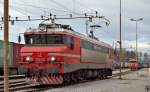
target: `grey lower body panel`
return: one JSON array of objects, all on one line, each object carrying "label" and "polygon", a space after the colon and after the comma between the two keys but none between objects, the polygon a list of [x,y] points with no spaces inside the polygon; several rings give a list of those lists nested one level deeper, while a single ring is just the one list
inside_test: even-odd
[{"label": "grey lower body panel", "polygon": [[65,63],[63,64],[64,68],[64,73],[66,73],[82,69],[102,69],[106,68],[108,69],[112,69],[112,65],[110,61],[109,63],[109,55],[108,53],[104,53],[97,51],[90,50],[83,48],[81,48],[81,53],[82,51],[81,55],[81,59],[82,63],[70,64]]},{"label": "grey lower body panel", "polygon": [[111,69],[112,69],[112,65],[110,64],[96,64],[82,63],[78,63],[74,64],[64,64],[64,73],[68,73],[74,71],[82,69],[102,69],[107,68],[108,70],[108,68]]}]

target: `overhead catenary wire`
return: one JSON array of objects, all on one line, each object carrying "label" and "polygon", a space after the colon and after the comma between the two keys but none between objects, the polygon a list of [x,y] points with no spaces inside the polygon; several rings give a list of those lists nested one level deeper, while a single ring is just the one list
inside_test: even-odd
[{"label": "overhead catenary wire", "polygon": [[54,0],[52,0],[50,1],[61,7],[66,9],[67,10],[68,10],[72,13],[77,15],[81,15],[81,13],[74,12],[74,11],[70,9],[65,6]]},{"label": "overhead catenary wire", "polygon": [[[65,10],[60,10],[60,9],[50,9],[50,8],[40,7],[41,6],[31,5],[31,4],[21,4],[21,3],[15,3],[15,5],[12,5],[10,4],[10,7],[12,7],[14,10],[24,15],[30,14],[30,15],[37,15],[37,14],[34,14],[35,12],[30,12],[30,11],[27,11],[27,9],[24,8],[21,8],[20,6],[28,6],[28,7],[36,8],[37,9],[38,8],[38,10],[40,10],[41,12],[46,12],[47,13],[45,16],[49,14],[49,13],[52,13],[54,11],[54,12],[59,12],[59,13],[62,12],[61,14],[57,14],[57,16],[66,16],[71,13],[71,12]],[[20,5],[20,6],[17,6],[17,5]],[[67,13],[67,14],[64,14],[64,13]],[[39,13],[39,12],[38,12]],[[63,14],[62,14],[63,13]],[[81,15],[81,14],[80,15]]]},{"label": "overhead catenary wire", "polygon": [[[14,21],[39,21],[44,20],[49,21],[47,20],[52,20],[52,19],[51,17],[50,19],[50,14],[52,14],[51,12],[53,11],[51,10],[65,13],[69,13],[67,14],[62,15],[57,14],[57,18],[52,18],[54,19],[56,20],[61,19],[75,19],[88,18],[90,21],[93,16],[93,14],[97,13],[96,14],[96,16],[98,16],[98,12],[96,10],[95,13],[91,13],[89,14],[85,13],[85,14],[78,13],[78,14],[75,12],[72,13],[72,10],[63,5],[59,3],[54,0],[52,0],[52,2],[61,7],[65,8],[65,10],[53,9],[48,8],[40,6],[30,4],[26,4],[18,3],[15,2],[15,5],[11,5],[10,3],[10,6],[14,8],[14,10],[18,11],[19,12],[24,15],[25,15],[27,16],[22,16],[16,17],[10,16],[11,18],[10,20],[13,25],[14,23]],[[21,5],[30,7],[34,8],[38,8],[39,10],[47,12],[49,14],[43,15],[33,16],[32,12],[29,13],[29,11],[26,11],[26,9],[18,8],[21,6],[23,6]],[[106,25],[111,23],[110,22],[109,19],[108,21],[103,15],[103,18],[102,17],[101,15],[102,20],[103,19],[104,19],[106,22],[107,20],[106,24]],[[29,14],[29,15],[31,14],[32,16],[31,15],[29,20],[28,16],[29,17],[26,13],[28,12]],[[43,16],[44,18],[45,19],[40,18]],[[1,19],[0,22],[3,22]],[[69,17],[66,17],[67,16]]]},{"label": "overhead catenary wire", "polygon": [[[57,20],[61,20],[65,19],[63,20],[68,19],[89,19],[89,21],[93,21],[91,20],[97,18],[100,19],[104,19],[107,23],[107,25],[110,24],[110,21],[103,16],[97,16],[97,14],[94,16],[95,15],[91,16],[88,15],[86,13],[85,16],[75,16],[77,17],[73,16],[72,15],[71,13],[69,17],[58,17],[55,15],[51,16],[53,15],[51,14],[48,16],[41,16],[36,18],[34,17],[29,16],[22,18],[24,17],[19,18],[21,17],[13,17],[9,16],[9,20],[13,26],[14,24],[14,22],[17,21],[41,21],[42,20],[47,21],[51,20],[52,21]],[[1,22],[3,22],[3,16],[0,21]]]},{"label": "overhead catenary wire", "polygon": [[[25,15],[26,16],[30,14],[31,15],[34,13],[30,12],[30,13],[26,11],[28,9],[23,9],[19,7],[15,6],[16,4],[15,5],[9,4],[10,10],[10,11],[14,11],[20,13],[21,15]],[[0,2],[1,5],[3,3],[1,2]]]},{"label": "overhead catenary wire", "polygon": [[41,10],[41,11],[45,11],[45,12],[49,13],[49,11],[56,11],[66,13],[70,13],[78,15],[81,15],[81,13],[79,13],[75,12],[63,5],[53,0],[52,3],[53,3],[62,8],[64,9],[60,10],[62,9],[53,9],[41,6],[34,5],[30,4],[22,3],[15,2],[15,5],[21,5],[18,7],[22,6],[26,6],[34,8],[37,8]]},{"label": "overhead catenary wire", "polygon": [[[32,4],[21,4],[21,3],[18,3],[18,5],[21,5],[22,6],[23,5],[23,6],[28,6],[28,7],[37,8],[40,9],[41,11],[45,11],[49,13],[51,13],[49,11],[69,12],[64,10],[60,10],[60,9],[51,9],[51,8],[41,7],[41,6],[32,5]],[[15,3],[16,4],[16,3]],[[46,10],[47,10],[47,11]]]},{"label": "overhead catenary wire", "polygon": [[[22,6],[23,5],[23,6],[29,6],[29,7],[37,8],[43,10],[43,9],[56,10],[57,11],[69,12],[70,13],[76,14],[79,15],[83,13],[79,13],[79,12],[74,12],[74,10],[71,10],[70,8],[67,7],[66,6],[56,1],[56,0],[51,0],[50,3],[54,3],[56,5],[64,9],[63,10],[60,10],[60,9],[50,9],[50,8],[42,7],[42,6],[38,6],[34,4],[33,6],[32,4],[26,4],[26,2],[23,1],[21,1],[21,3],[18,2],[15,2],[15,6],[17,4]],[[97,10],[90,8],[84,4],[76,0],[74,1],[77,2],[77,5],[80,5],[80,7],[82,7],[85,8],[95,12]],[[23,3],[22,3],[23,2]]]},{"label": "overhead catenary wire", "polygon": [[[9,5],[11,7],[11,10],[13,10],[16,11],[24,15],[26,15],[28,14],[28,15],[30,14],[30,15],[34,15],[35,12],[32,11],[33,12],[29,11],[29,9],[28,10],[26,8],[23,8],[22,6],[25,6],[26,7],[27,6],[28,7],[36,8],[37,9],[38,8],[38,10],[40,10],[41,12],[47,12],[47,13],[50,13],[50,11],[58,11],[58,12],[63,12],[64,13],[64,12],[68,12],[69,13],[68,11],[65,11],[65,10],[59,10],[59,9],[50,9],[50,8],[40,7],[40,6],[32,5],[32,4],[25,4],[25,3],[22,3],[23,4],[15,2],[15,4],[11,4]],[[1,5],[3,2],[0,2]],[[21,8],[22,7],[22,8]],[[38,12],[39,13],[39,12]],[[37,14],[36,15],[37,15]]]},{"label": "overhead catenary wire", "polygon": [[[33,17],[31,20],[31,16],[27,16],[26,18],[28,19],[25,19],[25,17],[13,17],[9,16],[9,21],[14,21],[12,20],[17,21],[31,21],[42,20],[46,20],[57,19],[55,20],[60,19],[76,19],[87,18],[91,19],[92,18],[104,18],[104,16],[83,16],[71,17],[73,16],[67,17],[56,17],[56,15],[54,15],[53,18],[45,16],[39,16],[42,18],[37,18]],[[1,22],[3,22],[3,16],[0,21]]]},{"label": "overhead catenary wire", "polygon": [[76,1],[77,5],[81,5],[79,6],[82,7],[86,9],[88,9],[95,13],[95,11],[98,11],[92,8],[89,8],[89,7],[82,3],[77,0]]},{"label": "overhead catenary wire", "polygon": [[[58,12],[56,11],[70,14],[71,13],[77,15],[82,15],[83,13],[82,14],[80,13],[73,12],[73,11],[65,6],[54,0],[51,0],[53,3],[61,7],[61,8],[65,8],[65,10],[56,9],[52,9],[40,6],[30,4],[26,4],[24,1],[23,3],[15,2],[15,4],[10,4],[11,7],[15,9],[13,10],[17,10],[17,12],[19,12],[25,15],[28,13],[29,15],[29,12],[32,16],[33,14],[33,12],[27,11],[27,9],[22,8],[22,9],[19,7],[26,6],[34,8],[39,8],[37,9],[43,12],[46,12],[48,15],[51,11],[52,14],[53,11]],[[77,3],[83,6],[86,6],[82,4],[77,1],[76,0]],[[65,16],[65,13],[64,15],[60,14],[62,15],[57,14],[57,16]],[[95,11],[96,11],[96,10],[89,8],[88,9]],[[92,12],[91,14],[93,14]]]}]

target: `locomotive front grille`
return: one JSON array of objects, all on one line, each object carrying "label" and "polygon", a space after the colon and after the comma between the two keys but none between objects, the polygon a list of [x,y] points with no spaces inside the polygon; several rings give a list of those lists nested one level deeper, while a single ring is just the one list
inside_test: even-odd
[{"label": "locomotive front grille", "polygon": [[44,58],[35,58],[35,61],[38,62],[45,62],[47,60]]}]

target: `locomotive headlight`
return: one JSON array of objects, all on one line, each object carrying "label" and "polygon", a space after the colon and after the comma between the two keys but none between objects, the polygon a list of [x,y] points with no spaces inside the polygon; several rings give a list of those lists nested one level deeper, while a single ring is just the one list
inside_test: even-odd
[{"label": "locomotive headlight", "polygon": [[51,57],[50,59],[52,62],[56,60],[56,58],[55,57]]},{"label": "locomotive headlight", "polygon": [[28,55],[25,59],[26,61],[30,61],[31,59],[30,55],[29,57]]}]

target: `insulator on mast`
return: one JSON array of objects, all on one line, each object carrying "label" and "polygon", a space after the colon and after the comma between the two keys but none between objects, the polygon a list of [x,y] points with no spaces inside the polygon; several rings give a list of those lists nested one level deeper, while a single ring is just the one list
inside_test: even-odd
[{"label": "insulator on mast", "polygon": [[55,19],[51,19],[51,23],[55,23]]},{"label": "insulator on mast", "polygon": [[96,17],[98,17],[98,12],[96,10],[95,14],[96,12]]},{"label": "insulator on mast", "polygon": [[12,16],[9,16],[9,22],[11,17]]},{"label": "insulator on mast", "polygon": [[31,19],[29,15],[28,18],[29,22]]},{"label": "insulator on mast", "polygon": [[70,18],[72,18],[72,14],[70,14]]},{"label": "insulator on mast", "polygon": [[0,30],[2,30],[2,24],[0,27]]},{"label": "insulator on mast", "polygon": [[52,17],[52,13],[50,13],[49,17],[50,15],[50,19]]},{"label": "insulator on mast", "polygon": [[43,16],[41,16],[42,21],[43,20]]},{"label": "insulator on mast", "polygon": [[16,22],[18,19],[18,17],[16,17]]},{"label": "insulator on mast", "polygon": [[92,22],[92,17],[89,17],[89,22]]},{"label": "insulator on mast", "polygon": [[83,14],[86,16],[87,16],[87,13]]},{"label": "insulator on mast", "polygon": [[56,19],[56,15],[54,15],[54,19]]},{"label": "insulator on mast", "polygon": [[1,17],[1,18],[3,22],[3,17]]},{"label": "insulator on mast", "polygon": [[11,25],[14,25],[14,20],[11,20]]}]

